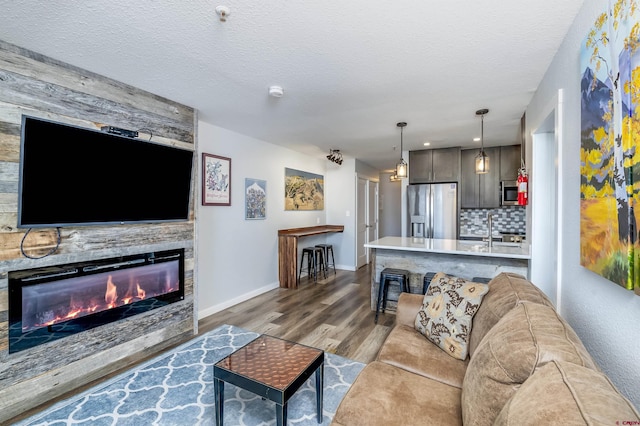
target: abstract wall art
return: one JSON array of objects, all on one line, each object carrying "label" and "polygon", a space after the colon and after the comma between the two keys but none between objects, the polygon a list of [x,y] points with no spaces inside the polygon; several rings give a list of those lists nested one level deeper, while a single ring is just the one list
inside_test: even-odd
[{"label": "abstract wall art", "polygon": [[293,169],[285,168],[285,210],[324,210],[324,176]]}]

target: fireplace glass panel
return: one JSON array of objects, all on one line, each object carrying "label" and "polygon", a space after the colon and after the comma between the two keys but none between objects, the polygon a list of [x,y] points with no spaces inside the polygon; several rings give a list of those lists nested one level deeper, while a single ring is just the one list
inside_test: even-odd
[{"label": "fireplace glass panel", "polygon": [[89,263],[82,263],[24,271],[9,272],[9,323],[9,353],[15,352],[101,325],[122,319],[184,299],[183,249],[117,258]]}]

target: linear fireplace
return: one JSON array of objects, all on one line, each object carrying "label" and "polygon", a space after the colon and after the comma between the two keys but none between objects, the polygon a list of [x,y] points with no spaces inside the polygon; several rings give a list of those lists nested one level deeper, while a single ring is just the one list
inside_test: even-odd
[{"label": "linear fireplace", "polygon": [[63,265],[9,272],[9,353],[13,353],[115,321],[167,305],[184,299],[184,249],[180,249]]}]

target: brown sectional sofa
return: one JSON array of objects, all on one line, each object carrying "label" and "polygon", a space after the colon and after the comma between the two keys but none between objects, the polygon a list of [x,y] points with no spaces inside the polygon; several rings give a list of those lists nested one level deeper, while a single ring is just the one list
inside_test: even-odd
[{"label": "brown sectional sofa", "polygon": [[490,288],[474,317],[469,342],[469,357],[464,361],[453,358],[415,330],[414,321],[422,303],[423,295],[402,293],[398,305],[396,324],[373,362],[365,367],[349,390],[338,408],[332,425],[521,425],[560,424],[580,425],[589,424],[640,424],[640,414],[599,369],[571,327],[558,315],[549,299],[536,287],[519,274],[501,273],[488,284]]}]

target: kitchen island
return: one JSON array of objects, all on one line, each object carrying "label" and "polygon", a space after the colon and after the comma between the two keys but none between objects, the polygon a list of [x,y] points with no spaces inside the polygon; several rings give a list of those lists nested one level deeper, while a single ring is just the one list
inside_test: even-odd
[{"label": "kitchen island", "polygon": [[[424,275],[429,272],[442,272],[468,279],[476,277],[492,278],[502,272],[513,272],[528,277],[530,254],[529,244],[525,243],[513,243],[493,242],[493,246],[489,248],[487,242],[409,237],[384,237],[364,245],[372,250],[371,288],[371,307],[374,311],[378,292],[380,272],[386,267],[404,269],[410,272],[410,289],[412,293],[422,293]],[[394,311],[396,304],[392,299],[397,299],[398,286],[390,286],[389,291],[389,299],[387,310]]]}]

